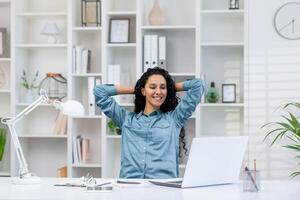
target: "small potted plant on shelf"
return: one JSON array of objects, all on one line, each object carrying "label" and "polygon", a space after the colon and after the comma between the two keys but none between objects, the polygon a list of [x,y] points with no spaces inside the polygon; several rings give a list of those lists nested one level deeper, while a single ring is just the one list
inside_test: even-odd
[{"label": "small potted plant on shelf", "polygon": [[24,100],[26,103],[30,103],[33,102],[34,99],[33,94],[33,89],[38,88],[38,87],[39,86],[35,85],[39,74],[39,71],[36,72],[34,77],[31,83],[29,81],[27,77],[27,75],[24,69],[22,72],[21,81],[21,85],[25,90]]},{"label": "small potted plant on shelf", "polygon": [[1,163],[3,159],[5,146],[6,142],[6,128],[1,128],[0,126],[0,163]]},{"label": "small potted plant on shelf", "polygon": [[[280,140],[284,138],[288,139],[289,143],[285,145],[282,146],[296,152],[296,154],[297,154],[295,158],[299,161],[300,161],[300,126],[299,117],[296,116],[289,111],[288,110],[288,115],[282,115],[283,121],[274,122],[268,123],[263,126],[263,128],[268,128],[268,130],[264,140],[269,137],[275,135],[272,141],[271,145],[272,145]],[[292,106],[297,108],[295,109],[300,109],[300,103],[291,102],[286,104],[282,109],[286,109]],[[290,174],[291,177],[295,177],[300,175],[300,171],[296,172],[294,172]]]},{"label": "small potted plant on shelf", "polygon": [[112,119],[109,119],[109,121],[107,125],[108,125],[109,131],[113,134],[121,135],[121,130],[117,125]]}]

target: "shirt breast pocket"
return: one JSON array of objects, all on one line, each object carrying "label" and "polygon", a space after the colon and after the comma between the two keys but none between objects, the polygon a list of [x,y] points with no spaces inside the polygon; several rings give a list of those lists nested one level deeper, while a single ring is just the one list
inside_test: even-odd
[{"label": "shirt breast pocket", "polygon": [[170,139],[172,132],[171,134],[171,129],[170,122],[166,120],[162,120],[153,125],[152,130],[152,140],[155,141],[165,141]]}]

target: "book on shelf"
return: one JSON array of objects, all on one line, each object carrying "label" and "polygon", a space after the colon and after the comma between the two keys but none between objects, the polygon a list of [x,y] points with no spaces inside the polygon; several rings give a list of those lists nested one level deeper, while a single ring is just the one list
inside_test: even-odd
[{"label": "book on shelf", "polygon": [[143,67],[145,72],[149,68],[157,67],[158,66],[165,69],[167,68],[166,63],[166,36],[161,36],[150,34],[152,35],[144,35],[143,54],[144,52],[143,60],[144,65]]},{"label": "book on shelf", "polygon": [[54,135],[66,135],[67,133],[67,126],[68,116],[63,114],[62,112],[59,112],[56,118],[54,127],[53,132]]},{"label": "book on shelf", "polygon": [[[120,65],[108,65],[108,69],[107,80],[108,83],[116,85],[120,85],[121,83],[120,84],[121,76],[121,69]],[[120,95],[117,95],[113,97],[119,104],[120,102]]]},{"label": "book on shelf", "polygon": [[79,136],[73,137],[73,142],[72,147],[73,145],[73,163],[76,164],[82,164],[89,163],[91,159],[91,155],[90,151],[91,151],[90,139],[86,138],[81,137],[83,136],[77,135]]},{"label": "book on shelf", "polygon": [[91,69],[91,54],[92,54],[91,50],[88,49],[82,46],[78,45],[79,46],[73,46],[72,51],[72,72],[75,74],[81,74],[90,73]]}]

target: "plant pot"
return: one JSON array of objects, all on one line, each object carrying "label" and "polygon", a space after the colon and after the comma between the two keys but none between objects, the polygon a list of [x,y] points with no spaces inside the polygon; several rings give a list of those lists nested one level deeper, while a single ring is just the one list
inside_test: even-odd
[{"label": "plant pot", "polygon": [[34,94],[32,89],[27,89],[26,91],[25,89],[24,102],[27,103],[32,103],[34,100]]}]

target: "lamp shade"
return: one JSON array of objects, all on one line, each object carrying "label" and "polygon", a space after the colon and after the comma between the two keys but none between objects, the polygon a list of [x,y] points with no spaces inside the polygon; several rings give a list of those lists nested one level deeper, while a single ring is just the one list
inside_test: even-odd
[{"label": "lamp shade", "polygon": [[61,32],[56,23],[46,23],[41,32],[42,35],[59,35]]},{"label": "lamp shade", "polygon": [[67,100],[69,101],[60,104],[60,108],[59,108],[63,114],[71,116],[79,116],[84,114],[84,109],[83,105],[79,102],[74,100]]}]

